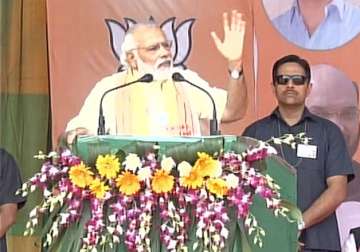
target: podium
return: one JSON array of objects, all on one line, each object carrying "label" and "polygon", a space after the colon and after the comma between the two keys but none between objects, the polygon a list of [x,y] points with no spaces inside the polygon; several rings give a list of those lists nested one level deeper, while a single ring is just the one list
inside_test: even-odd
[{"label": "podium", "polygon": [[[92,136],[88,137],[79,137],[76,142],[74,149],[75,154],[80,157],[86,164],[91,165],[95,163],[96,157],[100,154],[107,154],[111,153],[123,158],[130,153],[135,153],[140,156],[150,152],[154,152],[159,156],[171,156],[176,162],[181,161],[187,161],[193,164],[197,156],[197,152],[205,152],[211,155],[222,151],[240,153],[258,144],[257,140],[248,137],[226,136],[192,137],[144,137],[122,136]],[[265,231],[265,235],[262,248],[253,244],[253,235],[248,235],[244,227],[243,220],[236,218],[235,212],[233,207],[227,207],[230,220],[227,224],[229,235],[225,247],[223,251],[236,252],[245,252],[249,251],[256,252],[286,252],[297,251],[297,224],[294,222],[290,222],[285,218],[281,216],[275,217],[271,210],[266,208],[264,200],[256,195],[249,211],[255,216],[260,225]],[[280,187],[281,198],[295,205],[296,205],[296,193],[297,189],[296,180],[296,170],[274,154],[266,158],[262,165],[265,173],[271,176]],[[79,239],[83,234],[83,226],[89,216],[84,214],[78,225],[70,227],[72,236],[68,234],[66,229],[59,241],[54,247],[56,251],[75,251],[77,247],[71,244],[79,244]],[[166,248],[161,244],[159,233],[160,220],[157,213],[154,214],[151,232],[151,251],[166,251]],[[201,249],[193,250],[193,245],[196,240],[195,232],[193,227],[189,227],[188,251],[202,251]],[[100,251],[127,251],[124,241],[112,248],[107,247]],[[245,238],[249,242],[250,250],[244,247]],[[74,235],[75,229],[79,229],[78,235]],[[65,246],[68,250],[64,249]]]},{"label": "podium", "polygon": [[[148,151],[157,151],[159,156],[165,155],[174,157],[174,161],[185,160],[191,163],[195,161],[197,152],[206,152],[210,154],[224,150],[225,152],[234,151],[237,153],[241,153],[251,146],[255,146],[258,142],[251,138],[231,136],[191,137],[143,137],[121,136],[98,136],[94,137],[83,137],[78,139],[76,147],[76,154],[89,163],[93,163],[97,154],[117,153],[121,156],[131,152],[142,155]],[[288,252],[297,250],[297,227],[295,223],[288,222],[285,218],[279,217],[275,217],[260,198],[256,197],[252,206],[251,211],[256,217],[260,224],[264,229],[266,233],[262,248],[252,244],[251,237],[248,237],[251,245],[252,251],[280,251]],[[272,156],[266,159],[266,173],[270,175],[280,185],[282,198],[296,205],[296,174],[295,170],[282,160],[276,156]],[[229,241],[226,247],[227,251],[241,251],[242,246],[240,236],[240,227],[239,223],[243,220],[236,220],[234,214],[229,223],[234,224],[229,227],[230,233]],[[155,249],[165,250],[160,245]],[[154,243],[159,244],[159,241],[154,241]],[[190,240],[195,239],[190,236]]]}]

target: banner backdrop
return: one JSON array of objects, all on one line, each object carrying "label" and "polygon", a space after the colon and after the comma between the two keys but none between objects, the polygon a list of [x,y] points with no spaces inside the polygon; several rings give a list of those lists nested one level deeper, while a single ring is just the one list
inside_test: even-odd
[{"label": "banner backdrop", "polygon": [[[214,1],[211,5],[207,0],[195,1],[188,0],[174,1],[159,0],[155,1],[129,1],[107,0],[102,1],[90,0],[83,0],[75,1],[66,0],[62,1],[48,1],[48,27],[50,59],[50,68],[53,120],[53,141],[63,131],[69,119],[77,114],[85,98],[95,83],[104,77],[117,71],[119,62],[113,49],[120,44],[112,45],[111,38],[116,38],[115,34],[111,37],[109,26],[120,32],[127,27],[127,22],[145,22],[152,18],[158,23],[171,27],[173,21],[174,30],[187,23],[192,22],[188,30],[191,35],[188,57],[180,57],[185,66],[197,72],[213,86],[224,87],[228,80],[228,74],[227,63],[217,50],[210,35],[210,31],[216,31],[219,36],[223,36],[222,25],[222,13],[233,9],[237,9],[244,13],[246,20],[249,20],[246,38],[248,44],[252,44],[252,24],[249,4],[245,1]],[[252,69],[252,59],[251,50],[246,50],[244,60],[251,63],[244,68],[249,84],[249,97],[254,97],[252,89],[253,78]],[[230,133],[239,134],[246,120],[237,123],[224,126],[223,133]],[[175,39],[185,40],[180,35]],[[184,46],[179,41],[179,47]],[[186,54],[184,48],[181,54]]]},{"label": "banner backdrop", "polygon": [[[131,22],[144,22],[152,18],[159,24],[176,29],[187,26],[190,36],[190,47],[181,42],[181,35],[175,37],[183,48],[177,60],[196,72],[213,86],[224,87],[228,78],[227,63],[218,52],[210,36],[210,31],[216,31],[222,38],[222,12],[237,9],[244,13],[247,24],[245,40],[244,63],[245,76],[248,86],[249,103],[246,118],[236,123],[222,125],[222,134],[241,134],[243,128],[253,121],[270,113],[276,105],[271,86],[271,72],[273,63],[279,58],[288,54],[296,54],[308,60],[311,65],[326,65],[342,73],[352,84],[360,83],[360,72],[357,68],[360,64],[360,39],[355,28],[360,26],[360,19],[352,18],[346,29],[327,29],[331,36],[330,41],[336,42],[344,31],[348,33],[344,40],[327,48],[326,41],[322,41],[319,45],[315,42],[301,47],[273,25],[274,19],[289,10],[293,0],[279,1],[263,0],[229,0],[225,1],[187,0],[168,1],[164,0],[105,0],[47,1],[50,72],[53,132],[53,143],[64,130],[67,122],[77,114],[85,98],[97,81],[117,71],[119,63],[115,50],[119,45],[110,31],[112,26],[119,33],[123,32]],[[356,94],[354,114],[350,119],[352,123],[351,138],[357,140],[353,144],[357,148],[359,132],[358,91],[354,88]],[[360,0],[344,1],[355,6],[360,4]],[[360,160],[360,154],[358,150],[354,155],[354,160]],[[331,113],[340,115],[343,108],[339,111],[330,111]],[[332,89],[342,89],[343,83],[338,83],[338,87]],[[327,85],[327,79],[322,77],[323,85]],[[317,46],[325,46],[321,49],[310,49]],[[338,121],[339,127],[347,126]],[[325,35],[317,34],[321,40]],[[342,132],[346,135],[346,130]]]}]

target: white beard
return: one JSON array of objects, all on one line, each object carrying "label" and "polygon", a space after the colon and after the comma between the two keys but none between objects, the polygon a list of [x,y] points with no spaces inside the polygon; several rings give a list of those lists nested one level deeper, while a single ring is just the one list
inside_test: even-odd
[{"label": "white beard", "polygon": [[[154,63],[156,64],[152,65],[148,64],[141,60],[141,58],[136,55],[137,64],[138,68],[138,71],[140,74],[142,76],[148,73],[152,74],[155,81],[156,80],[166,80],[171,79],[173,70],[173,61],[170,59],[159,59]],[[167,61],[171,62],[169,66],[162,66],[160,65]]]}]

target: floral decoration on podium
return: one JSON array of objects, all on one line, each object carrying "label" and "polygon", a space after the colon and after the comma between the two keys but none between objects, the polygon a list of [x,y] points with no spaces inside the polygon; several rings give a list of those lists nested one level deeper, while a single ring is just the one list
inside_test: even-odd
[{"label": "floral decoration on podium", "polygon": [[[151,229],[158,228],[161,241],[168,251],[189,251],[187,243],[191,225],[195,226],[196,241],[192,245],[191,250],[210,251],[221,251],[224,247],[229,234],[227,227],[229,220],[228,207],[234,207],[238,219],[242,219],[248,235],[256,245],[263,246],[262,238],[266,233],[249,210],[255,194],[266,202],[266,206],[276,216],[280,215],[291,221],[288,216],[290,211],[296,211],[296,207],[282,203],[279,187],[269,175],[257,168],[254,164],[276,153],[275,149],[265,142],[260,141],[258,145],[241,153],[229,152],[220,152],[212,155],[202,152],[197,152],[197,160],[192,164],[184,160],[176,162],[169,156],[159,156],[151,152],[143,156],[131,152],[121,162],[118,156],[112,154],[98,155],[95,167],[90,167],[68,150],[61,153],[52,152],[47,155],[40,152],[36,157],[43,160],[41,171],[28,180],[18,192],[25,196],[39,188],[43,194],[43,201],[30,212],[24,235],[32,235],[39,222],[39,217],[46,213],[49,219],[44,236],[43,246],[52,246],[63,230],[88,217],[84,223],[81,240],[81,251],[100,251],[105,246],[113,247],[124,241],[128,251],[151,251]],[[293,146],[296,141],[309,141],[302,133],[296,136],[288,135],[270,140],[277,144],[288,144]],[[153,217],[156,212],[160,220],[156,224]]]}]

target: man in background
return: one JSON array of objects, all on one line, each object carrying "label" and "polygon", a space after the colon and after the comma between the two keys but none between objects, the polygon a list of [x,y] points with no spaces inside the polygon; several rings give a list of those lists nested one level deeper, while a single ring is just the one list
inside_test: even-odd
[{"label": "man in background", "polygon": [[281,34],[291,42],[306,49],[314,49],[323,50],[336,48],[348,42],[360,33],[360,8],[356,7],[344,0],[294,0],[292,7],[289,10],[272,20],[273,24]]},{"label": "man in background", "polygon": [[17,189],[21,188],[22,184],[19,170],[15,160],[8,152],[1,148],[0,149],[0,252],[7,252],[6,239],[6,232],[10,229],[11,225],[15,223],[17,210],[25,204],[25,199],[20,196],[15,194]]},{"label": "man in background", "polygon": [[[358,104],[359,100],[359,92],[357,84],[352,81],[341,71],[329,65],[316,65],[311,67],[312,77],[312,91],[306,100],[306,105],[312,113],[327,119],[335,123],[341,130],[344,136],[349,153],[353,158],[359,144],[360,130],[360,125]],[[355,177],[348,185],[348,201],[360,201],[360,166],[358,162],[353,159],[353,164],[355,173]]]}]

